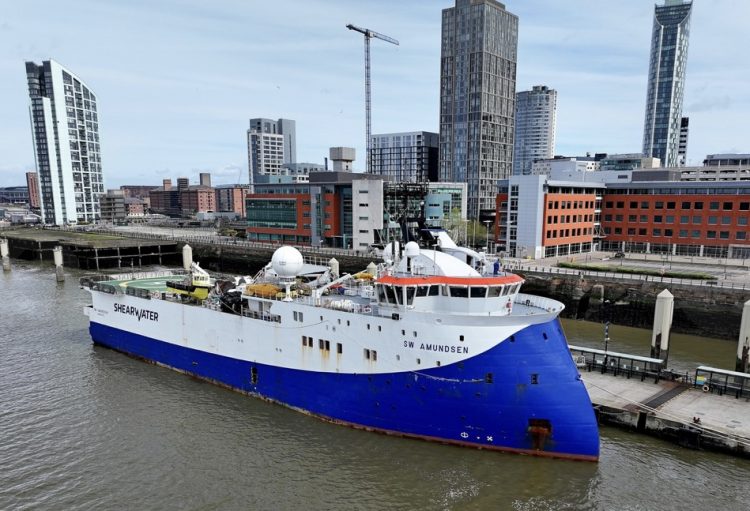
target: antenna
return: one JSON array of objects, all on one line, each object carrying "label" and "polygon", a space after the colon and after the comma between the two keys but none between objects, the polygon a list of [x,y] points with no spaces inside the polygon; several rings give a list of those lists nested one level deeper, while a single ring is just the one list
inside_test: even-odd
[{"label": "antenna", "polygon": [[358,27],[349,23],[346,28],[364,34],[365,52],[365,98],[366,120],[366,172],[371,174],[371,88],[370,65],[370,39],[377,38],[398,46],[400,44],[397,40],[369,29]]}]

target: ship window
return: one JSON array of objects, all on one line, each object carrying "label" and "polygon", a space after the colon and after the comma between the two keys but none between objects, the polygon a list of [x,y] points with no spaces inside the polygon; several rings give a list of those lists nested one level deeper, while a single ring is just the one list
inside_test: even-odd
[{"label": "ship window", "polygon": [[488,292],[488,297],[491,298],[495,298],[501,296],[502,292],[503,286],[490,286]]},{"label": "ship window", "polygon": [[319,339],[319,349],[323,350],[324,348],[324,341],[323,339]]},{"label": "ship window", "polygon": [[364,355],[365,359],[369,360],[370,358],[370,350],[366,348],[364,350]]},{"label": "ship window", "polygon": [[437,367],[440,367],[441,366],[441,362],[439,361],[436,362]]},{"label": "ship window", "polygon": [[450,296],[448,289],[448,286],[442,285],[441,288],[441,295],[444,296]]},{"label": "ship window", "polygon": [[378,325],[378,330],[379,332],[382,331],[382,326],[380,325]]},{"label": "ship window", "polygon": [[405,331],[403,328],[401,331],[402,335],[405,335]]},{"label": "ship window", "polygon": [[252,368],[251,366],[251,384],[256,385],[258,382],[258,374],[257,367],[253,366]]},{"label": "ship window", "polygon": [[459,338],[459,339],[462,343],[465,339],[464,335],[460,335]]},{"label": "ship window", "polygon": [[531,376],[531,384],[535,384],[534,385],[538,384],[538,374],[536,373],[532,373]]},{"label": "ship window", "polygon": [[330,341],[326,340],[325,343],[325,351],[330,351]]},{"label": "ship window", "polygon": [[377,351],[375,350],[371,350],[371,358],[373,361],[377,361]]},{"label": "ship window", "polygon": [[384,285],[383,287],[385,292],[387,302],[390,304],[396,304],[396,297],[392,286],[388,285]]},{"label": "ship window", "polygon": [[494,377],[492,372],[488,373],[487,373],[485,377],[485,382],[489,384],[493,383]]},{"label": "ship window", "polygon": [[400,361],[400,355],[396,355],[396,360],[399,361]]},{"label": "ship window", "polygon": [[470,288],[470,296],[473,298],[486,298],[487,288],[483,286],[476,286]]},{"label": "ship window", "polygon": [[417,337],[417,332],[415,331],[413,331],[413,337]]},{"label": "ship window", "polygon": [[313,341],[314,341],[313,337],[308,336],[308,347],[312,348],[313,346]]},{"label": "ship window", "polygon": [[394,294],[396,298],[396,302],[399,306],[403,304],[403,288],[400,286],[393,286],[393,288]]},{"label": "ship window", "polygon": [[294,321],[298,321],[298,315],[297,311],[293,311],[293,317]]},{"label": "ship window", "polygon": [[547,340],[548,338],[548,336],[546,332],[542,332],[544,333],[542,334],[544,339]]},{"label": "ship window", "polygon": [[341,320],[339,317],[337,321],[339,325],[341,324]]},{"label": "ship window", "polygon": [[381,285],[377,285],[378,301],[381,303],[386,303],[386,299],[385,286]]},{"label": "ship window", "polygon": [[416,361],[418,365],[421,364],[421,359],[419,358],[417,358]]},{"label": "ship window", "polygon": [[371,325],[369,324],[367,324],[367,330],[370,330],[371,329]]},{"label": "ship window", "polygon": [[418,286],[416,289],[416,297],[423,297],[428,295],[429,287],[430,286]]},{"label": "ship window", "polygon": [[453,297],[457,297],[466,298],[468,297],[469,289],[466,287],[454,286],[450,286],[450,296]]},{"label": "ship window", "polygon": [[429,296],[438,296],[440,293],[440,286],[436,285],[431,285],[429,289]]},{"label": "ship window", "polygon": [[414,287],[406,287],[405,292],[406,290],[406,304],[409,305],[413,305],[414,295],[415,297],[416,288]]},{"label": "ship window", "polygon": [[346,322],[347,326],[350,326],[350,322],[348,319]]},{"label": "ship window", "polygon": [[342,343],[337,343],[337,352],[338,354],[342,354],[343,352],[343,347]]}]

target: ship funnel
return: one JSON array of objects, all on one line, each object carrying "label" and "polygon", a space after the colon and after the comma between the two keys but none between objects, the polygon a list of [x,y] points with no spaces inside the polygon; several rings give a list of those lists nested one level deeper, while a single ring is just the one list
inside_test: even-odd
[{"label": "ship funnel", "polygon": [[190,271],[192,266],[193,258],[192,253],[192,249],[187,243],[183,247],[182,251],[183,263],[183,267],[186,271]]}]

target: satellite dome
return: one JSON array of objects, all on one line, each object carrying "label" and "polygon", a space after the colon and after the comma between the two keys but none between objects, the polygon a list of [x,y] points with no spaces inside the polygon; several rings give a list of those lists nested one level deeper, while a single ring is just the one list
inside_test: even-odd
[{"label": "satellite dome", "polygon": [[282,246],[275,251],[272,257],[272,267],[276,274],[283,278],[286,277],[296,277],[301,271],[304,263],[302,254],[295,248],[290,246]]},{"label": "satellite dome", "polygon": [[420,252],[420,248],[417,242],[411,241],[405,245],[404,252],[406,257],[415,257],[419,256]]}]

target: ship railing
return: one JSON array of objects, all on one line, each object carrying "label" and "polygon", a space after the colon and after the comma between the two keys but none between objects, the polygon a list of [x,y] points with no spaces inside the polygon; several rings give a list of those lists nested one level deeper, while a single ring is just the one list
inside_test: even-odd
[{"label": "ship railing", "polygon": [[558,301],[544,297],[522,293],[518,293],[513,303],[525,306],[532,309],[541,309],[537,312],[528,311],[527,314],[532,314],[536,313],[540,314],[544,313],[561,312],[564,306]]}]

